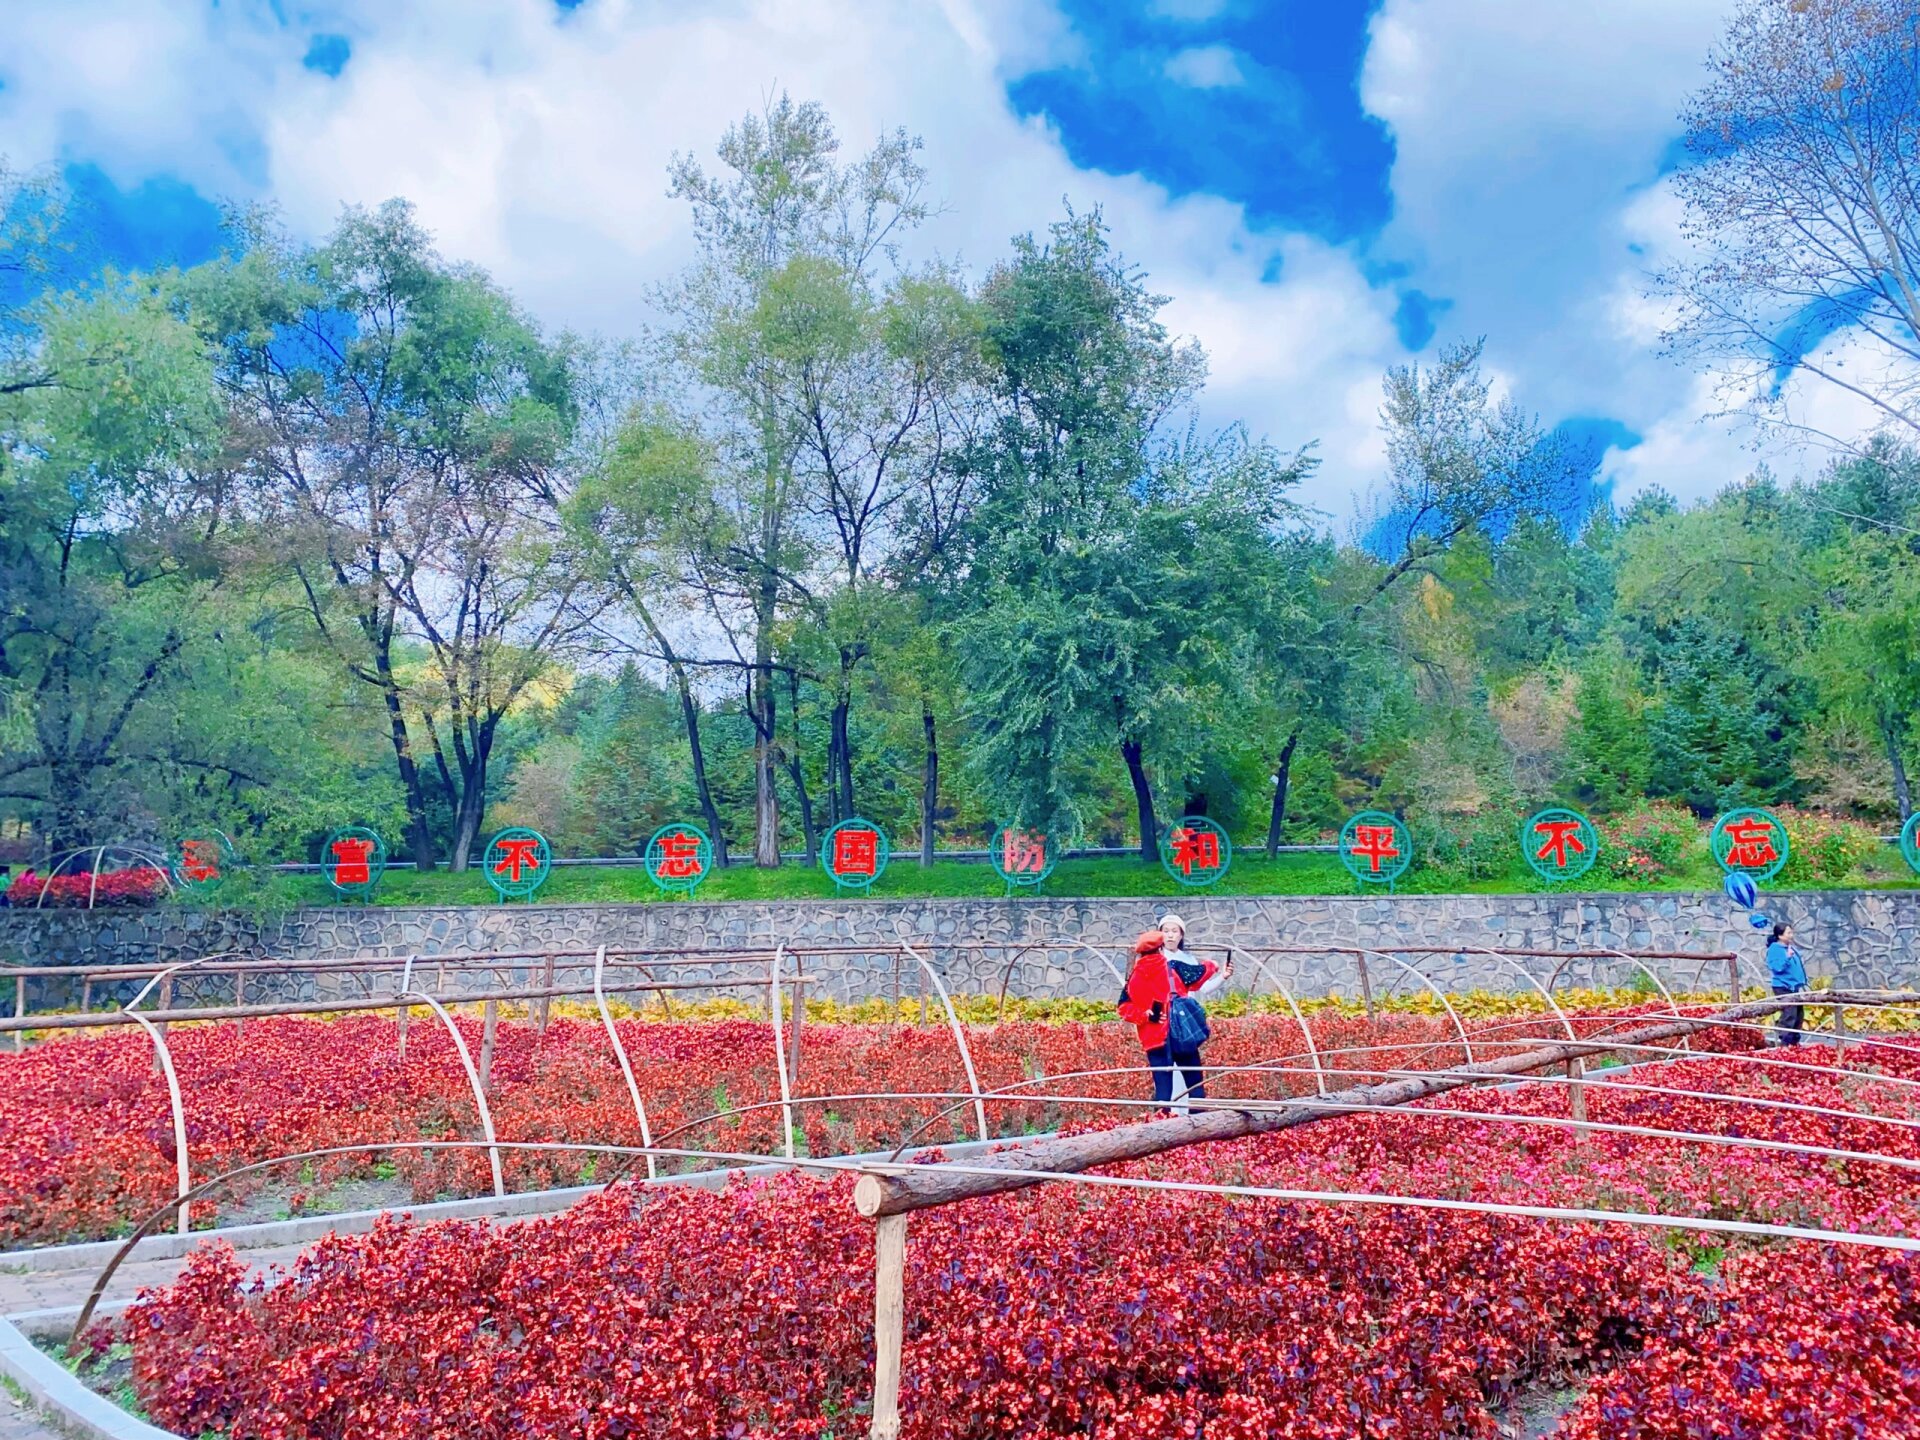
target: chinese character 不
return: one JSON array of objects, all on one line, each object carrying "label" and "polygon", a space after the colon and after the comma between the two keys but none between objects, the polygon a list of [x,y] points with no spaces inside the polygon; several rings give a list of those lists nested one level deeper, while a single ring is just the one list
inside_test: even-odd
[{"label": "chinese character \u4e0d", "polygon": [[540,867],[538,856],[538,841],[531,837],[511,837],[498,842],[501,855],[493,867],[493,873],[508,876],[510,882],[520,882],[523,868],[537,871]]},{"label": "chinese character \u4e0d", "polygon": [[375,843],[365,837],[348,837],[332,842],[330,848],[335,858],[334,884],[342,886],[371,884],[370,858]]},{"label": "chinese character \u4e0d", "polygon": [[216,841],[202,839],[189,839],[182,842],[182,871],[192,882],[203,883],[218,879],[220,875],[220,850]]},{"label": "chinese character \u4e0d", "polygon": [[1042,874],[1046,868],[1046,839],[1044,835],[1020,830],[1008,829],[1003,834],[1003,871],[1008,874]]},{"label": "chinese character \u4e0d", "polygon": [[1368,859],[1372,873],[1380,873],[1382,859],[1397,858],[1402,854],[1395,844],[1395,827],[1390,825],[1361,825],[1356,827],[1349,851],[1352,856]]},{"label": "chinese character \u4e0d", "polygon": [[1766,820],[1756,817],[1744,817],[1724,827],[1730,844],[1726,859],[1727,865],[1743,868],[1759,868],[1774,862],[1779,858],[1773,842],[1773,828]]},{"label": "chinese character \u4e0d", "polygon": [[1181,827],[1174,830],[1171,837],[1174,863],[1180,867],[1183,873],[1190,876],[1196,867],[1205,870],[1218,870],[1221,863],[1217,834],[1210,830],[1188,827]]},{"label": "chinese character \u4e0d", "polygon": [[1581,822],[1572,820],[1546,820],[1533,825],[1534,833],[1547,837],[1544,844],[1535,852],[1535,860],[1545,860],[1552,854],[1552,864],[1557,868],[1566,869],[1570,862],[1568,852],[1585,853],[1585,846],[1579,837]]},{"label": "chinese character \u4e0d", "polygon": [[659,842],[660,858],[656,872],[659,879],[690,879],[698,877],[704,872],[699,856],[699,838],[683,829],[661,836]]},{"label": "chinese character \u4e0d", "polygon": [[832,870],[835,875],[858,875],[873,876],[877,873],[878,860],[877,849],[878,837],[875,831],[859,828],[843,828],[835,832],[832,863]]}]

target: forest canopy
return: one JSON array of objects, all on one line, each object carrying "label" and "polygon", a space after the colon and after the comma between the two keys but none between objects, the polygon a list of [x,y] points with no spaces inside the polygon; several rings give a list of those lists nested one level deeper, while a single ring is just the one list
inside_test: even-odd
[{"label": "forest canopy", "polygon": [[[1314,440],[1200,423],[1208,362],[1097,211],[1041,216],[977,274],[930,256],[915,234],[938,188],[904,132],[850,153],[821,107],[782,96],[726,131],[712,167],[682,158],[668,177],[696,246],[692,265],[653,295],[654,327],[624,338],[552,333],[482,270],[442,253],[404,199],[348,211],[317,241],[289,235],[271,214],[235,214],[220,258],[191,269],[70,279],[59,258],[76,225],[51,177],[0,175],[0,833],[38,852],[220,827],[254,860],[310,860],[333,827],[372,824],[405,860],[464,869],[498,826],[533,824],[565,855],[629,854],[668,818],[698,820],[733,857],[771,865],[856,813],[927,856],[1013,822],[1152,855],[1168,818],[1204,812],[1245,845],[1316,839],[1361,807],[1450,822],[1562,802],[1604,815],[1663,800],[1705,815],[1737,805],[1799,804],[1882,825],[1911,815],[1920,686],[1920,449],[1909,387],[1875,392],[1885,425],[1832,447],[1802,476],[1704,475],[1694,504],[1652,491],[1615,505],[1583,456],[1489,380],[1480,338],[1459,337],[1381,378],[1382,473],[1358,523],[1302,508]],[[1736,64],[1695,107],[1694,221],[1750,257],[1766,216],[1716,214],[1738,185]],[[1664,279],[1693,304],[1674,344],[1728,347],[1741,277],[1723,266]],[[1916,349],[1897,312],[1860,300],[1895,351]],[[1823,5],[1795,8],[1793,24],[1838,23]],[[1793,43],[1763,26],[1728,45]],[[1912,149],[1912,115],[1884,143]]]}]

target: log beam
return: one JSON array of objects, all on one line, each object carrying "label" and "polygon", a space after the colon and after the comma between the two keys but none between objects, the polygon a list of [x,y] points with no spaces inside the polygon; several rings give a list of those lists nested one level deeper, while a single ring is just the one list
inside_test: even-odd
[{"label": "log beam", "polygon": [[[1666,1021],[1591,1040],[1567,1041],[1426,1076],[1359,1085],[1320,1097],[1303,1097],[1292,1106],[1262,1101],[1260,1110],[1234,1110],[1230,1101],[1195,1102],[1195,1114],[1118,1126],[1108,1130],[1037,1140],[969,1161],[965,1173],[934,1164],[903,1167],[896,1173],[865,1173],[855,1185],[854,1206],[865,1217],[887,1217],[1044,1183],[1044,1175],[1074,1174],[1102,1166],[1137,1160],[1192,1144],[1233,1139],[1294,1128],[1353,1110],[1400,1106],[1487,1081],[1506,1080],[1596,1056],[1670,1040],[1727,1023],[1751,1022],[1810,999],[1805,993],[1727,1007],[1711,1015]],[[1915,997],[1906,991],[1829,991],[1822,999],[1862,1006],[1912,1003]]]}]

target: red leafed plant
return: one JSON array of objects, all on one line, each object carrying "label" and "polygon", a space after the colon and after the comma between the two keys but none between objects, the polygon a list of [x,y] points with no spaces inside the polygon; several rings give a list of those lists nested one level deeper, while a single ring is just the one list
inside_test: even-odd
[{"label": "red leafed plant", "polygon": [[[1589,1385],[1558,1433],[1586,1440],[1910,1436],[1920,1392],[1920,1268],[1909,1256],[1457,1212],[1054,1185],[917,1213],[909,1227],[904,1407],[910,1440],[1023,1435],[1120,1440],[1500,1436],[1504,1405],[1522,1391]],[[853,1213],[846,1181],[788,1176],[711,1192],[615,1187],[563,1214],[515,1226],[382,1224],[368,1235],[324,1239],[283,1274],[251,1282],[230,1251],[203,1250],[175,1285],[149,1293],[96,1339],[132,1342],[135,1390],[154,1419],[178,1432],[270,1437],[643,1437],[739,1440],[863,1435],[872,1376],[873,1226]],[[1451,1095],[1415,1111],[1338,1117],[1292,1131],[1184,1150],[1102,1173],[1132,1178],[1627,1210],[1889,1233],[1920,1233],[1913,1168],[1672,1138],[1513,1124],[1568,1114],[1565,1091],[1545,1086]],[[1591,1121],[1657,1131],[1733,1134],[1920,1161],[1920,1131],[1878,1117],[1910,1118],[1920,1052],[1877,1049],[1865,1073],[1809,1051],[1790,1074],[1717,1053],[1631,1073],[1636,1090],[1591,1074],[1584,1090]],[[528,1100],[507,1130],[620,1125],[617,1104],[570,1114],[559,1098],[599,1073],[589,1030],[558,1034],[502,1048],[510,1077]],[[951,1084],[933,1033],[809,1036],[809,1066],[862,1064],[861,1087]],[[637,1072],[664,1085],[718,1063],[743,1097],[767,1036],[752,1026],[678,1026],[660,1030]],[[1106,1049],[1103,1027],[1003,1027],[980,1050],[982,1067],[1087,1066]],[[1239,1040],[1280,1054],[1289,1041],[1255,1029]],[[1790,1084],[1793,1106],[1755,1107],[1717,1096],[1781,1098]]]},{"label": "red leafed plant", "polygon": [[50,880],[30,868],[14,879],[6,891],[9,905],[19,908],[49,907],[68,908],[145,906],[157,903],[166,894],[166,880],[157,869],[145,865],[110,871],[56,874]]}]

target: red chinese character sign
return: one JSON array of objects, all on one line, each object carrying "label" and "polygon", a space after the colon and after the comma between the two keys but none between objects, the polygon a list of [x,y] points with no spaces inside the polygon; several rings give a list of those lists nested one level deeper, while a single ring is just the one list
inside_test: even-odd
[{"label": "red chinese character sign", "polygon": [[660,827],[649,840],[643,852],[647,872],[657,887],[670,893],[692,891],[712,871],[714,859],[712,841],[697,825],[676,822]]},{"label": "red chinese character sign", "polygon": [[237,858],[229,838],[219,831],[209,831],[181,838],[172,863],[173,878],[180,887],[192,893],[205,894],[217,889],[237,866]]},{"label": "red chinese character sign", "polygon": [[1589,871],[1597,859],[1600,843],[1596,829],[1584,814],[1565,808],[1548,808],[1540,811],[1523,823],[1520,830],[1522,852],[1531,868],[1546,881],[1557,883],[1578,879]]},{"label": "red chinese character sign", "polygon": [[336,831],[328,837],[322,855],[322,869],[331,887],[343,895],[370,901],[387,865],[387,850],[381,837],[371,829],[351,825]]},{"label": "red chinese character sign", "polygon": [[989,846],[989,861],[1010,890],[1022,887],[1037,888],[1054,867],[1057,853],[1057,841],[1043,831],[1008,824],[996,832]]},{"label": "red chinese character sign", "polygon": [[1216,823],[1204,816],[1186,816],[1163,830],[1159,847],[1163,866],[1182,885],[1197,887],[1213,884],[1227,873],[1232,857],[1231,842],[1225,831]]},{"label": "red chinese character sign", "polygon": [[1719,818],[1710,835],[1710,848],[1715,859],[1727,873],[1743,873],[1758,883],[1770,880],[1786,863],[1791,848],[1785,824],[1765,809],[1744,808],[1731,811]]},{"label": "red chinese character sign", "polygon": [[502,900],[513,898],[531,898],[549,876],[553,861],[547,840],[540,832],[526,827],[510,827],[497,833],[487,847],[483,859],[485,878]]},{"label": "red chinese character sign", "polygon": [[1916,873],[1920,873],[1920,812],[1917,812],[1907,820],[1900,833],[1899,842],[1902,853],[1908,864]]},{"label": "red chinese character sign", "polygon": [[866,890],[872,886],[886,869],[890,856],[889,842],[876,825],[864,819],[855,818],[835,824],[822,839],[819,858],[821,866],[835,882],[836,889]]},{"label": "red chinese character sign", "polygon": [[1411,863],[1413,850],[1410,833],[1399,818],[1386,812],[1366,811],[1352,816],[1340,832],[1338,847],[1341,860],[1352,875],[1364,884],[1393,884]]}]

